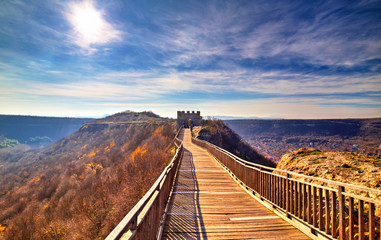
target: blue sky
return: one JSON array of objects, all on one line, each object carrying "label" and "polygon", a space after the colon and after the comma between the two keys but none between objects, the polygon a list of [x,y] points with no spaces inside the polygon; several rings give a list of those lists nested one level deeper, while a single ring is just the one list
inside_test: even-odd
[{"label": "blue sky", "polygon": [[207,1],[127,1],[121,0],[99,1],[47,1],[37,0],[27,1],[2,1],[0,11],[0,114],[15,114],[59,116],[100,116],[126,110],[150,110],[163,116],[175,117],[176,110],[199,110],[205,115],[245,116],[295,118],[336,118],[381,117],[381,1],[272,1]]}]

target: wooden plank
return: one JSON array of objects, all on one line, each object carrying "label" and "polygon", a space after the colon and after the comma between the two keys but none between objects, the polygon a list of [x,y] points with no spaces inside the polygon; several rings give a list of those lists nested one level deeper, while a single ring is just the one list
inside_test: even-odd
[{"label": "wooden plank", "polygon": [[[272,212],[246,193],[227,173],[218,171],[221,167],[210,155],[208,152],[190,143],[190,133],[185,130],[184,143],[184,154],[175,183],[174,189],[169,206],[163,233],[162,239],[249,239],[253,238],[260,239],[309,239],[307,236]],[[276,192],[270,191],[269,184],[277,185],[277,179],[268,174],[262,173],[260,178],[269,182],[260,185],[262,191],[267,191],[267,196],[274,199]],[[254,175],[252,179],[257,179]]]}]

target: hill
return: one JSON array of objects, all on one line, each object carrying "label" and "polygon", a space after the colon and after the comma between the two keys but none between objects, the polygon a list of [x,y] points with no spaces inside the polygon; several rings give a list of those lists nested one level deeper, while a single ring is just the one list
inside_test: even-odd
[{"label": "hill", "polygon": [[[302,174],[351,184],[381,190],[381,159],[354,153],[344,152],[323,152],[317,149],[311,148],[303,148],[298,150],[289,152],[282,157],[277,166],[278,169],[281,169],[291,171]],[[367,196],[379,200],[381,200],[381,196]]]},{"label": "hill", "polygon": [[0,239],[104,239],[107,235],[150,187],[170,160],[174,152],[172,141],[177,129],[174,120],[163,118],[148,112],[139,113],[131,112],[124,112],[106,118],[93,121],[82,126],[79,130],[51,145],[42,149],[4,155],[0,155],[0,229],[6,228]]},{"label": "hill", "polygon": [[332,151],[343,152],[347,151],[379,157],[381,157],[381,141],[379,136],[381,136],[381,118],[373,119],[339,119],[317,120],[228,120],[224,121],[235,131],[243,137],[253,147],[268,157],[272,157],[276,159],[280,159],[282,155],[289,151],[305,147],[314,147],[324,151]]},{"label": "hill", "polygon": [[226,150],[239,157],[243,159],[251,162],[260,164],[272,167],[275,167],[275,163],[260,154],[247,143],[243,139],[221,120],[203,120],[202,126],[196,127],[193,128],[193,135],[199,139],[207,141]]},{"label": "hill", "polygon": [[26,144],[39,147],[48,145],[64,137],[65,137],[78,130],[82,124],[95,119],[91,118],[73,118],[51,117],[26,116],[10,115],[0,115],[0,136],[15,141],[17,141],[22,144]]}]

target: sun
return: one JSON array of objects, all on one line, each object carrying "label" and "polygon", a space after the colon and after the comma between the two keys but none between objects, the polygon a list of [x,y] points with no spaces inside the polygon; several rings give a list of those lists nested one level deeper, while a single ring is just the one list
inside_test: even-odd
[{"label": "sun", "polygon": [[75,28],[78,33],[88,42],[96,42],[98,41],[100,37],[100,33],[101,33],[104,26],[104,21],[102,18],[101,14],[95,9],[90,6],[87,7],[82,9],[77,8],[74,14],[73,19]]},{"label": "sun", "polygon": [[114,40],[118,40],[120,35],[119,31],[115,29],[112,25],[105,20],[104,15],[101,10],[97,9],[92,1],[88,0],[83,2],[76,2],[69,5],[69,9],[67,17],[74,30],[75,42],[80,46],[85,48],[89,48],[95,44],[103,44]]}]

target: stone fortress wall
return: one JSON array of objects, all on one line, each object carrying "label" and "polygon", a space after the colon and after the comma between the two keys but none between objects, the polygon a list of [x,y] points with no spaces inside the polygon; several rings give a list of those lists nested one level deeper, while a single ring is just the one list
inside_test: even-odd
[{"label": "stone fortress wall", "polygon": [[177,111],[177,120],[178,126],[181,126],[188,127],[188,125],[187,123],[189,119],[191,119],[193,124],[193,126],[197,126],[201,125],[201,122],[202,118],[200,114],[200,111],[194,112],[196,111],[189,112],[191,111],[184,112],[186,111]]}]

